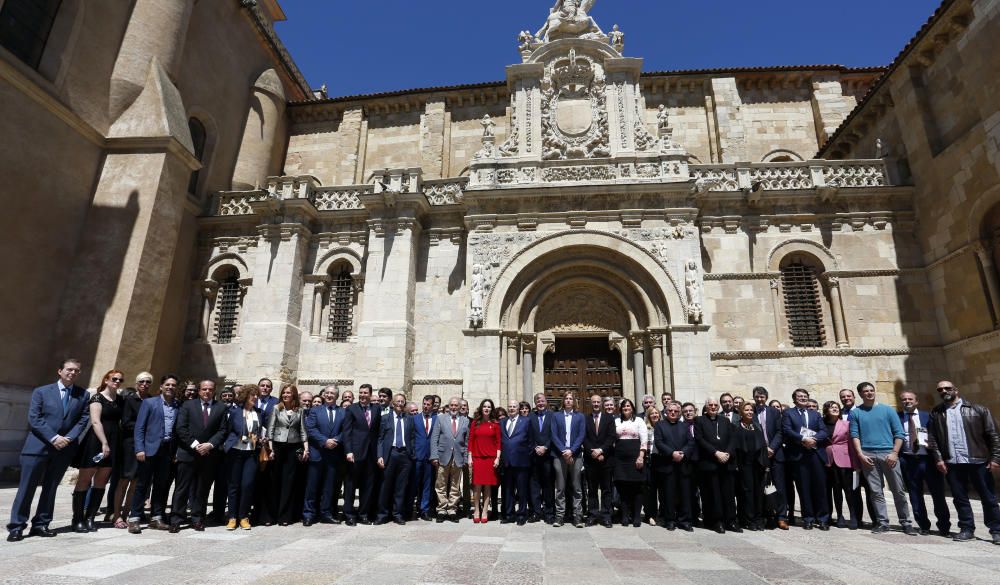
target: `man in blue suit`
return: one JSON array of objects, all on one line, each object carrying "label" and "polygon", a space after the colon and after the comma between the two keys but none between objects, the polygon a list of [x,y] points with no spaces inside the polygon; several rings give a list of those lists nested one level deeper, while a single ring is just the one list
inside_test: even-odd
[{"label": "man in blue suit", "polygon": [[413,417],[405,412],[406,397],[402,394],[396,394],[392,400],[390,413],[381,419],[377,461],[379,468],[384,470],[383,482],[380,490],[379,509],[376,524],[388,523],[390,514],[394,522],[401,525],[406,524],[403,516],[405,495],[411,467],[415,458],[415,447],[416,425]]},{"label": "man in blue suit", "polygon": [[85,389],[73,384],[82,369],[78,359],[66,359],[60,365],[57,382],[36,388],[32,392],[28,414],[29,431],[20,456],[21,474],[18,490],[12,506],[7,541],[14,542],[22,540],[35,491],[40,485],[42,489],[29,535],[51,537],[56,534],[48,528],[52,518],[57,487],[71,461],[82,435],[88,427],[89,421],[88,395]]},{"label": "man in blue suit", "polygon": [[572,489],[573,523],[576,528],[583,528],[581,475],[582,469],[582,448],[585,436],[585,417],[580,413],[575,411],[575,396],[571,391],[567,391],[563,398],[563,409],[553,415],[551,434],[555,481],[555,520],[552,526],[559,527],[564,523],[567,504],[566,489]]},{"label": "man in blue suit", "polygon": [[434,411],[434,395],[425,395],[422,400],[422,412],[417,414],[413,415],[416,431],[415,444],[415,460],[408,484],[407,496],[406,500],[407,516],[412,517],[413,508],[415,499],[418,516],[421,520],[430,521],[431,517],[433,488],[435,472],[430,460],[430,438],[437,422],[437,415]]},{"label": "man in blue suit", "polygon": [[752,392],[756,421],[762,429],[767,443],[767,451],[770,462],[771,481],[779,496],[779,502],[775,511],[774,521],[779,529],[788,530],[788,508],[785,489],[786,482],[785,475],[785,457],[781,430],[782,426],[782,413],[768,404],[769,395],[767,389],[762,386],[756,386]]},{"label": "man in blue suit", "polygon": [[904,410],[898,413],[904,435],[904,439],[900,455],[901,472],[905,482],[914,518],[917,522],[921,534],[928,534],[931,526],[924,499],[924,483],[931,493],[938,532],[941,536],[950,537],[950,512],[946,499],[944,487],[945,479],[937,469],[933,460],[927,450],[928,430],[930,415],[927,411],[919,411],[916,393],[907,390],[900,393],[900,400]]},{"label": "man in blue suit", "polygon": [[342,435],[345,417],[343,409],[337,407],[339,392],[334,386],[328,386],[322,392],[323,405],[308,409],[304,422],[309,444],[309,460],[303,514],[303,527],[311,526],[316,520],[317,514],[321,523],[332,524],[340,523],[335,514],[337,477],[343,470],[344,454],[342,444]]},{"label": "man in blue suit", "polygon": [[141,534],[140,521],[146,499],[150,499],[151,511],[149,529],[169,530],[169,524],[165,516],[167,497],[170,490],[171,471],[176,447],[175,425],[178,407],[174,398],[179,378],[173,374],[167,374],[161,377],[160,394],[143,400],[138,413],[134,431],[134,447],[139,465],[137,472],[137,487],[134,494],[128,519],[128,532],[134,534]]},{"label": "man in blue suit", "polygon": [[530,488],[531,492],[531,514],[528,519],[529,522],[536,522],[543,519],[548,524],[553,524],[555,515],[554,508],[554,479],[553,458],[551,454],[552,441],[551,436],[551,428],[554,414],[549,410],[547,400],[544,393],[537,393],[534,397],[535,408],[530,417],[530,434],[529,439],[532,449],[530,464],[531,468]]},{"label": "man in blue suit", "polygon": [[258,386],[260,393],[257,402],[257,408],[264,414],[261,423],[266,429],[269,419],[273,412],[278,402],[278,397],[272,396],[273,386],[273,382],[269,379],[263,378],[258,382]]},{"label": "man in blue suit", "polygon": [[829,510],[825,475],[826,457],[826,450],[818,447],[827,437],[827,432],[820,413],[808,410],[809,394],[805,389],[796,389],[793,393],[794,408],[785,409],[782,419],[782,432],[785,442],[784,452],[786,461],[790,464],[796,482],[802,512],[803,528],[810,531],[815,525],[821,530],[829,530]]},{"label": "man in blue suit", "polygon": [[[526,402],[519,402],[515,411],[510,412],[506,421],[502,421],[501,439],[502,462],[504,467],[503,482],[503,517],[500,523],[509,523],[516,520],[518,525],[524,525],[527,521],[528,496],[532,449],[530,438],[531,419],[530,414],[530,405]],[[515,518],[515,499],[517,503],[517,510]]]}]

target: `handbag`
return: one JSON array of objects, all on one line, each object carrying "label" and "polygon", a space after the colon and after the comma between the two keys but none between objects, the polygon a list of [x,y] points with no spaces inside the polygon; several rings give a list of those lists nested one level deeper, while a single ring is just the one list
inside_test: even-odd
[{"label": "handbag", "polygon": [[261,447],[258,452],[258,466],[261,471],[265,470],[270,460],[271,455],[271,451],[267,442],[261,441]]},{"label": "handbag", "polygon": [[765,472],[764,481],[764,506],[766,514],[771,516],[776,515],[780,507],[782,496],[773,482],[771,475],[770,468]]}]

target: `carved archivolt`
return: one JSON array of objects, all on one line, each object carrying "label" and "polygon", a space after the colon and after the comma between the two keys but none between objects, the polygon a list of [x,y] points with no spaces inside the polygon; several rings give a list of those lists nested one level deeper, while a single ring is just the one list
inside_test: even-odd
[{"label": "carved archivolt", "polygon": [[629,319],[625,309],[611,297],[592,287],[581,286],[568,288],[551,297],[540,307],[535,326],[536,331],[554,331],[558,332],[577,331],[601,331],[628,332]]}]

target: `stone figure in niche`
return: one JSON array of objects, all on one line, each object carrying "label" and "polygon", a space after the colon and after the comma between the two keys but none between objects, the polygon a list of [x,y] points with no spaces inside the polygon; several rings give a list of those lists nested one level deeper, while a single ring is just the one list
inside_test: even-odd
[{"label": "stone figure in niche", "polygon": [[542,28],[535,34],[536,38],[546,42],[566,37],[593,38],[607,38],[591,16],[587,14],[597,0],[557,0]]},{"label": "stone figure in niche", "polygon": [[702,288],[701,281],[696,261],[690,258],[685,265],[685,284],[688,306],[688,314],[689,320],[693,323],[700,323],[702,320]]},{"label": "stone figure in niche", "polygon": [[472,270],[472,277],[470,287],[471,295],[469,321],[471,327],[476,328],[481,327],[483,322],[483,303],[486,286],[486,279],[480,264],[474,264]]},{"label": "stone figure in niche", "polygon": [[620,53],[623,51],[624,39],[624,33],[620,30],[618,25],[614,23],[612,30],[608,33],[609,41],[613,48]]},{"label": "stone figure in niche", "polygon": [[483,139],[495,137],[495,128],[496,124],[488,114],[484,114],[483,118],[482,118],[480,123],[483,127]]},{"label": "stone figure in niche", "polygon": [[881,159],[886,158],[889,154],[889,149],[887,143],[880,138],[876,138],[875,145],[875,159]]}]

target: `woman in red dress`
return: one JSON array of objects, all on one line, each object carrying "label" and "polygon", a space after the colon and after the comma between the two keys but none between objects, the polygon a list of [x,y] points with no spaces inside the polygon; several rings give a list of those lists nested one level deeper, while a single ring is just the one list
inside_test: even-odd
[{"label": "woman in red dress", "polygon": [[472,491],[474,510],[473,523],[486,523],[490,502],[491,487],[498,484],[496,469],[499,465],[501,446],[500,425],[496,422],[494,403],[489,399],[484,399],[475,413],[469,435],[469,452],[471,456],[472,474]]}]

